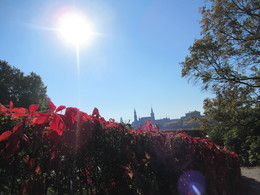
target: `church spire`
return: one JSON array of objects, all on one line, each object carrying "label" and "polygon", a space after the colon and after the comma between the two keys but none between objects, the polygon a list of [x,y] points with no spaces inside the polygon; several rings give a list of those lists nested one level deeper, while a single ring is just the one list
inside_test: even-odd
[{"label": "church spire", "polygon": [[154,111],[153,113],[153,108],[151,108],[151,112],[150,116],[151,114],[151,119],[154,120],[155,120]]},{"label": "church spire", "polygon": [[137,122],[137,116],[135,108],[134,111],[134,122]]}]

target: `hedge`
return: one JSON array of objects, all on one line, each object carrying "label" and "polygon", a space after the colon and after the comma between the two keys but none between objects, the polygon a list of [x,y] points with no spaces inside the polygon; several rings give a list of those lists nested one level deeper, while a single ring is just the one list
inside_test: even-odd
[{"label": "hedge", "polygon": [[239,194],[239,189],[241,176],[238,156],[234,153],[220,148],[207,138],[193,138],[184,133],[162,133],[148,121],[144,128],[132,129],[128,124],[118,123],[111,119],[107,121],[101,117],[96,107],[91,116],[75,108],[57,107],[49,101],[50,111],[45,113],[37,112],[39,105],[31,105],[28,110],[24,108],[14,108],[12,101],[9,108],[0,105],[0,192],[6,194],[138,194]]}]

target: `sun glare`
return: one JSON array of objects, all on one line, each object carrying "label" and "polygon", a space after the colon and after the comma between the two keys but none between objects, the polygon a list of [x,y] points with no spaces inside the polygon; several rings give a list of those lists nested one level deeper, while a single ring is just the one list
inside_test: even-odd
[{"label": "sun glare", "polygon": [[58,24],[57,28],[60,36],[66,41],[76,46],[79,46],[89,44],[92,39],[93,39],[94,31],[92,24],[81,14],[74,12],[68,12],[70,13],[65,13],[59,17]]}]

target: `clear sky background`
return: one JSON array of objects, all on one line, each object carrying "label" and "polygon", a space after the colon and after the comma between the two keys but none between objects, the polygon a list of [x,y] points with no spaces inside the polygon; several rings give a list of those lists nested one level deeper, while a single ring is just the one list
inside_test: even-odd
[{"label": "clear sky background", "polygon": [[[70,107],[77,107],[81,110],[91,114],[94,107],[98,108],[102,116],[107,119],[112,118],[119,122],[121,116],[124,121],[133,121],[133,112],[136,108],[138,117],[149,116],[152,107],[157,119],[167,117],[178,118],[190,111],[196,110],[203,113],[203,100],[211,94],[202,92],[200,86],[189,83],[186,79],[181,77],[181,68],[180,64],[189,53],[188,49],[193,43],[195,39],[200,37],[200,20],[199,7],[203,6],[203,0],[143,0],[139,1],[121,0],[76,0],[72,1],[64,0],[0,0],[0,60],[6,60],[9,64],[18,68],[26,74],[33,72],[40,75],[47,88],[47,93],[56,106],[63,105]],[[76,56],[75,47],[59,39],[54,31],[48,29],[52,28],[58,10],[66,6],[73,6],[79,9],[93,24],[99,35],[95,36],[90,45],[80,49],[80,74],[77,73]]]}]

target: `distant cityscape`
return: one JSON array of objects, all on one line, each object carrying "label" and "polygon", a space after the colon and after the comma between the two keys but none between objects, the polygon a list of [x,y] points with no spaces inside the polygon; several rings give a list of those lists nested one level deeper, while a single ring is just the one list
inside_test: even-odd
[{"label": "distant cityscape", "polygon": [[158,126],[160,130],[173,129],[189,129],[198,128],[200,127],[199,123],[196,119],[203,117],[200,113],[199,111],[194,111],[184,114],[186,115],[178,119],[171,119],[167,117],[165,118],[159,119],[155,119],[155,115],[152,107],[151,110],[150,116],[144,117],[138,117],[137,114],[136,110],[134,110],[134,120],[131,125],[134,128],[136,128],[140,126],[144,126],[147,120],[151,120],[152,124]]}]

